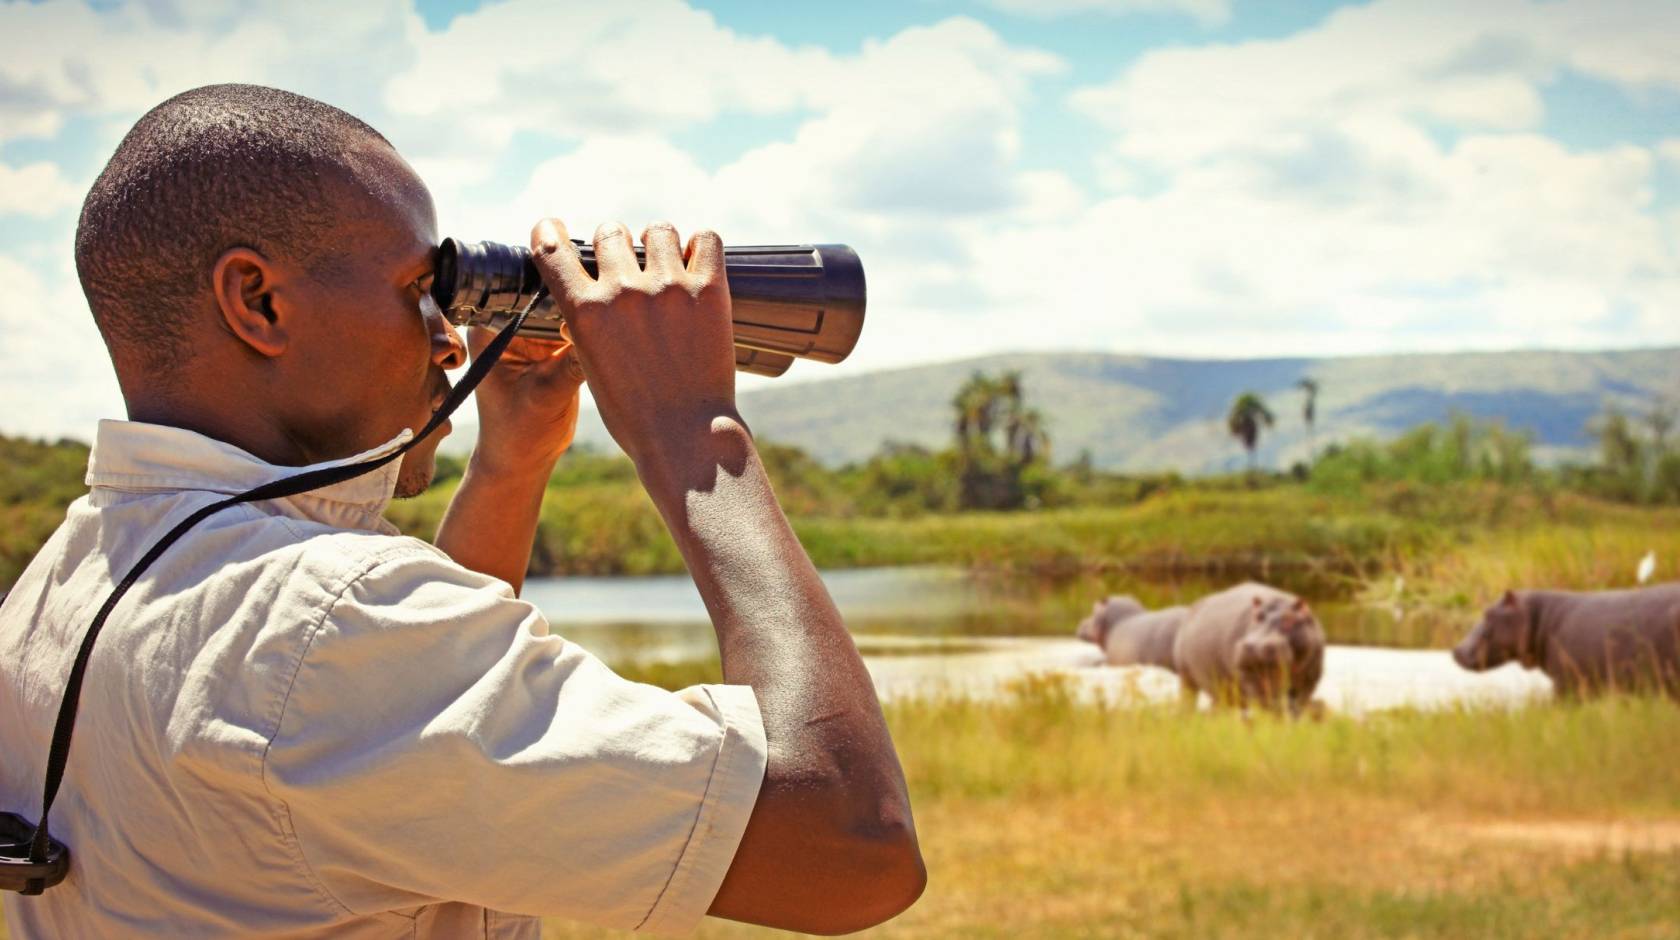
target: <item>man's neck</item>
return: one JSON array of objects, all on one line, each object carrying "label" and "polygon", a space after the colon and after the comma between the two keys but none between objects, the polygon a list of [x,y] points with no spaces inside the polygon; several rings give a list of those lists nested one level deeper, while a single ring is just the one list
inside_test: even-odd
[{"label": "man's neck", "polygon": [[[328,458],[311,454],[310,449],[284,430],[283,425],[254,408],[228,407],[226,399],[210,407],[155,397],[137,399],[130,397],[127,403],[128,420],[189,430],[237,447],[270,464],[277,466],[305,466]],[[229,410],[243,412],[237,415],[225,413]]]}]

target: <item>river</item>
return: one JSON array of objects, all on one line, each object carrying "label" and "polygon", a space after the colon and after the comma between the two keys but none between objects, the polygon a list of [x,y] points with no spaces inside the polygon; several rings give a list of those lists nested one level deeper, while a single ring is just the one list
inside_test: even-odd
[{"label": "river", "polygon": [[[1080,612],[1105,591],[1104,585],[1032,585],[973,576],[963,570],[939,568],[833,570],[822,575],[852,630],[880,693],[886,698],[931,694],[994,696],[1028,675],[1062,675],[1084,694],[1113,702],[1173,700],[1178,694],[1175,676],[1154,667],[1105,667],[1095,647],[1071,637]],[[699,593],[685,576],[635,578],[536,578],[527,582],[523,595],[544,611],[557,632],[613,663],[653,660],[682,661],[715,657],[716,646]],[[1402,706],[1439,707],[1463,704],[1514,704],[1549,693],[1549,680],[1514,664],[1479,675],[1460,669],[1444,650],[1331,645],[1317,696],[1332,710],[1355,713]],[[1181,584],[1137,592],[1151,603],[1182,602],[1209,586]]]}]

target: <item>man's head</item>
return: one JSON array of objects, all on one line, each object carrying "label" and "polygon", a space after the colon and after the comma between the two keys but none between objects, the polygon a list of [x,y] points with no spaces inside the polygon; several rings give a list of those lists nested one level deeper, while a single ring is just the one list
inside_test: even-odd
[{"label": "man's head", "polygon": [[[442,370],[462,364],[461,340],[425,298],[437,236],[433,207],[425,186],[385,139],[357,118],[328,105],[276,89],[220,84],[183,93],[153,108],[131,129],[88,194],[76,235],[76,259],[82,286],[112,358],[131,417],[200,430],[276,462],[296,464],[348,456],[387,441],[405,427],[418,431],[448,387]],[[430,480],[434,440],[405,455],[398,495],[418,492]]]}]

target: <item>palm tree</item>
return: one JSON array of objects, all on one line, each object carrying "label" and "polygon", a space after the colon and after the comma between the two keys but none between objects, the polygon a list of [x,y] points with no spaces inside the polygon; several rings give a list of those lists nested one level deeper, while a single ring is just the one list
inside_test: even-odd
[{"label": "palm tree", "polygon": [[952,403],[957,416],[955,430],[960,450],[968,453],[976,452],[986,445],[995,419],[996,393],[993,382],[977,370],[959,389]]},{"label": "palm tree", "polygon": [[1041,412],[1036,409],[1016,408],[1009,413],[1006,433],[1008,450],[1016,465],[1024,467],[1041,458],[1048,460],[1049,439],[1045,427],[1045,420]]},{"label": "palm tree", "polygon": [[1027,498],[1022,476],[1029,466],[1048,459],[1050,443],[1043,414],[1026,406],[1021,372],[1011,370],[994,378],[977,371],[961,386],[952,400],[959,472],[959,503],[966,508],[1019,508]]},{"label": "palm tree", "polygon": [[1319,381],[1311,377],[1302,377],[1295,385],[1304,392],[1302,412],[1309,440],[1309,448],[1308,463],[1310,467],[1315,455],[1314,427],[1316,415],[1316,398],[1320,388]]},{"label": "palm tree", "polygon": [[1269,428],[1273,426],[1274,416],[1259,395],[1253,392],[1243,392],[1233,403],[1227,418],[1227,426],[1230,433],[1240,441],[1248,454],[1250,475],[1256,471],[1256,449],[1262,426]]}]

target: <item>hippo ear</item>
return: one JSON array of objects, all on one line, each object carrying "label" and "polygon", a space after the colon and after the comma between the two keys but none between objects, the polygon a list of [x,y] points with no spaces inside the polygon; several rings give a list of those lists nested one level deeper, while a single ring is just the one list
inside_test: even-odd
[{"label": "hippo ear", "polygon": [[1297,600],[1293,606],[1293,611],[1298,612],[1304,612],[1307,608],[1307,603],[1304,598],[1297,598]]},{"label": "hippo ear", "polygon": [[1504,594],[1500,602],[1502,606],[1513,607],[1517,606],[1518,602],[1517,598],[1513,590],[1508,589]]}]

